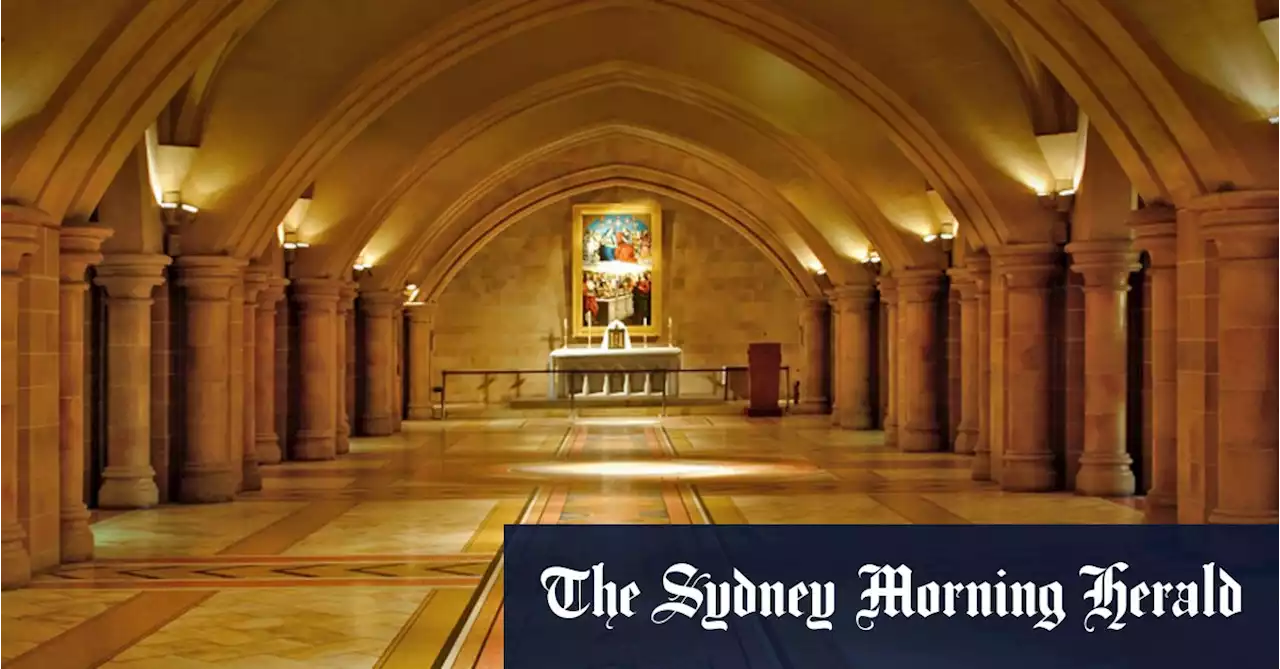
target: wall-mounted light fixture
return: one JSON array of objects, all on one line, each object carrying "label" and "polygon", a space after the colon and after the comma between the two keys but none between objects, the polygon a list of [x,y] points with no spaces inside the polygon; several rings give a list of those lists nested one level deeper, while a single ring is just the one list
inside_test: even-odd
[{"label": "wall-mounted light fixture", "polygon": [[418,299],[420,294],[420,288],[415,284],[410,283],[405,286],[405,295],[406,297],[405,306],[418,306],[425,303]]},{"label": "wall-mounted light fixture", "polygon": [[1070,212],[1073,204],[1076,192],[1074,188],[1069,188],[1054,192],[1037,191],[1037,197],[1042,207],[1063,214]]},{"label": "wall-mounted light fixture", "polygon": [[286,251],[290,251],[309,248],[309,243],[299,240],[296,231],[282,229],[281,237],[281,245]]},{"label": "wall-mounted light fixture", "polygon": [[353,266],[353,270],[356,272],[363,272],[372,268],[372,264],[367,261],[363,255],[360,255],[357,259]]},{"label": "wall-mounted light fixture", "polygon": [[160,209],[161,219],[165,229],[164,246],[167,255],[176,256],[181,254],[180,238],[183,228],[193,223],[200,210],[194,205],[182,201],[180,194],[176,191],[169,191],[164,193],[158,205]]}]

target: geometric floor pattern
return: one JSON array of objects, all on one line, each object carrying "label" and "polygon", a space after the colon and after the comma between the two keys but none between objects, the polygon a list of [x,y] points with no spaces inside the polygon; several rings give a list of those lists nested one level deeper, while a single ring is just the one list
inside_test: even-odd
[{"label": "geometric floor pattern", "polygon": [[405,432],[392,437],[352,439],[352,453],[327,463],[288,463],[262,468],[264,488],[224,505],[176,506],[106,515],[94,523],[98,559],[38,576],[29,588],[3,594],[0,603],[3,666],[16,668],[253,669],[448,667],[500,667],[502,658],[502,527],[517,523],[942,523],[1140,523],[1143,515],[1133,500],[1110,500],[1060,493],[1023,495],[969,480],[969,457],[952,454],[903,454],[883,446],[881,433],[833,430],[825,416],[754,420],[725,416],[684,416],[663,419],[444,421],[405,424]]}]

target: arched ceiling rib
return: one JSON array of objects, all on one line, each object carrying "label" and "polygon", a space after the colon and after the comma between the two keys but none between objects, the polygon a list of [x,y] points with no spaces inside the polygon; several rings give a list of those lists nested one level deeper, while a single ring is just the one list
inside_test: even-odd
[{"label": "arched ceiling rib", "polygon": [[[625,63],[607,63],[541,84],[508,99],[462,125],[440,134],[412,159],[394,184],[372,188],[367,175],[371,169],[399,167],[400,162],[380,163],[386,153],[365,145],[381,145],[402,136],[403,130],[391,124],[376,123],[320,176],[317,198],[311,208],[309,239],[335,248],[327,255],[342,267],[362,248],[372,231],[389,219],[396,225],[417,225],[419,216],[428,215],[451,193],[493,173],[505,156],[557,138],[575,129],[617,119],[663,129],[694,139],[755,172],[770,189],[775,187],[804,215],[819,236],[810,241],[816,246],[831,246],[844,257],[859,254],[866,242],[861,235],[864,230],[884,256],[904,266],[927,265],[937,260],[918,238],[903,240],[871,200],[842,180],[840,171],[824,156],[741,109],[724,108],[727,102],[710,98],[708,90],[697,88],[664,73]],[[923,192],[916,195],[918,212],[928,208]],[[331,265],[323,273],[334,273]]]},{"label": "arched ceiling rib", "polygon": [[[769,27],[758,17],[740,20],[728,30],[707,30],[712,19],[694,12],[694,5],[711,7],[715,2],[653,2],[565,3],[561,0],[538,0],[520,4],[514,16],[492,12],[487,17],[508,27],[500,39],[485,41],[495,26],[469,19],[453,19],[458,26],[471,26],[465,54],[442,35],[452,34],[440,26],[424,32],[436,45],[410,43],[363,72],[337,105],[298,140],[304,114],[244,100],[240,106],[260,114],[265,106],[277,115],[269,124],[254,124],[251,112],[236,116],[234,99],[214,103],[201,165],[191,171],[190,196],[215,218],[222,211],[229,220],[215,227],[243,235],[242,224],[265,228],[282,215],[302,185],[310,182],[323,164],[390,104],[417,94],[414,88],[452,80],[463,88],[436,88],[435,105],[468,108],[460,99],[522,87],[516,82],[496,83],[506,71],[518,76],[536,71],[535,81],[593,60],[624,57],[662,67],[686,68],[685,75],[702,79],[707,70],[719,68],[726,88],[786,120],[814,143],[835,152],[852,141],[855,145],[912,147],[907,160],[892,150],[861,151],[877,164],[868,172],[885,173],[886,162],[903,163],[913,175],[916,195],[931,184],[951,200],[958,215],[988,228],[993,217],[981,213],[994,207],[993,195],[1034,235],[1046,235],[1048,227],[1027,186],[989,165],[978,172],[996,174],[978,190],[976,181],[935,178],[940,168],[927,166],[929,174],[919,174],[921,155],[940,156],[940,140],[918,141],[923,120],[912,111],[911,137],[898,136],[899,126],[884,114],[910,108],[898,102],[889,109],[870,109],[855,94],[885,96],[883,85],[868,93],[863,72],[857,88],[831,89],[810,73],[812,62],[790,53],[780,57],[753,45]],[[238,159],[256,166],[251,178],[235,179],[224,166]],[[1021,141],[1022,163],[1042,162],[1029,135]],[[244,43],[282,43],[265,34],[245,37]],[[276,75],[286,90],[295,78],[282,71]],[[610,34],[610,40],[583,40],[585,34]],[[743,41],[744,26],[758,31],[752,40]],[[948,167],[947,174],[974,173],[967,167],[959,171]],[[265,18],[254,32],[265,31],[270,24]],[[849,63],[844,63],[843,78],[850,79]],[[215,125],[222,127],[223,139],[215,138]],[[263,191],[251,188],[265,181],[270,186]],[[514,23],[523,16],[535,26]],[[534,4],[541,12],[524,14]],[[299,96],[313,102],[314,92]],[[496,57],[505,50],[515,58]],[[282,106],[291,96],[282,91]],[[842,163],[852,167],[867,160]],[[226,194],[239,184],[239,194]],[[427,117],[441,112],[427,108]]]},{"label": "arched ceiling rib", "polygon": [[[486,169],[484,177],[460,177],[424,210],[416,206],[403,208],[403,224],[383,226],[368,243],[374,261],[385,270],[379,273],[379,282],[390,281],[382,287],[394,288],[421,258],[440,256],[468,231],[456,227],[478,203],[505,198],[583,169],[617,167],[616,156],[627,156],[627,166],[654,175],[671,174],[726,199],[740,203],[741,207],[765,218],[765,228],[755,232],[758,238],[769,240],[776,253],[793,256],[798,264],[814,257],[824,265],[834,281],[843,283],[849,276],[848,261],[838,257],[813,234],[803,216],[763,180],[729,160],[680,139],[647,129],[617,124],[604,124],[579,129],[557,140],[535,143],[529,151]],[[659,183],[659,177],[648,177],[651,182]]]},{"label": "arched ceiling rib", "polygon": [[542,208],[581,195],[619,187],[637,190],[681,201],[702,211],[739,232],[774,265],[797,294],[814,297],[822,292],[814,278],[790,255],[782,251],[766,236],[758,233],[764,226],[751,211],[717,193],[676,175],[627,165],[611,165],[572,172],[519,193],[487,210],[479,209],[460,221],[457,227],[465,232],[437,256],[420,257],[407,274],[396,274],[420,285],[427,299],[436,299],[467,262],[487,243],[507,228]]}]

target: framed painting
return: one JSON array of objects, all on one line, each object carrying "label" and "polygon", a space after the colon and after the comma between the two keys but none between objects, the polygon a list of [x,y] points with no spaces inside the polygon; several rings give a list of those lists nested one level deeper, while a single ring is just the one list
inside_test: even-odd
[{"label": "framed painting", "polygon": [[623,323],[631,334],[641,336],[659,335],[662,312],[661,275],[662,267],[661,210],[657,202],[629,204],[586,204],[573,206],[573,245],[572,310],[575,336],[602,336],[609,325],[616,321]]}]

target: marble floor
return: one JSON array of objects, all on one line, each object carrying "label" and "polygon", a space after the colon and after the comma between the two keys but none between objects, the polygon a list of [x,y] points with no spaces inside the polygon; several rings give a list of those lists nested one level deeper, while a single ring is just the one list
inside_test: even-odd
[{"label": "marble floor", "polygon": [[231,667],[254,669],[449,667],[502,666],[502,574],[500,552],[504,525],[519,523],[1139,523],[1143,514],[1133,503],[1061,494],[1014,494],[969,479],[969,457],[950,454],[902,454],[883,446],[881,433],[832,430],[823,416],[751,421],[728,416],[686,416],[666,419],[515,419],[410,423],[395,437],[354,439],[351,453],[332,463],[287,463],[263,468],[264,488],[227,505],[169,507],[107,515],[94,522],[98,559],[40,576],[26,589],[2,594],[3,667],[57,669],[86,667],[188,669]]}]

